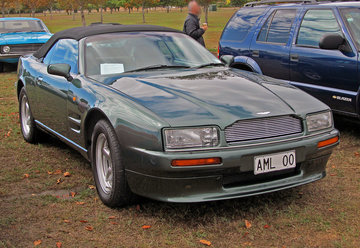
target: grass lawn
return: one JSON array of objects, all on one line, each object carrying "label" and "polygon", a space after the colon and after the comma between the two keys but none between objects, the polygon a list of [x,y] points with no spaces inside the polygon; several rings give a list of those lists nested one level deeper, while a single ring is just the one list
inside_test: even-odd
[{"label": "grass lawn", "polygon": [[[204,36],[207,48],[213,52],[217,52],[219,38],[224,27],[229,19],[237,9],[233,8],[224,8],[219,11],[213,12],[209,12],[209,16],[208,20],[209,28]],[[146,24],[166,26],[169,27],[182,30],[183,28],[183,23],[187,14],[185,7],[182,12],[176,9],[167,14],[165,10],[150,11],[146,15]],[[81,19],[79,14],[76,15],[75,21],[73,21],[72,16],[73,15],[55,14],[52,19],[49,15],[45,16],[42,14],[38,14],[37,17],[42,19],[53,34],[54,33],[72,27],[81,26]],[[136,10],[130,14],[122,9],[120,12],[114,12],[111,15],[109,11],[104,13],[104,22],[112,23],[131,24],[142,24],[142,15],[141,11],[137,12]],[[85,14],[87,24],[101,21],[100,20],[100,14],[96,13],[91,13],[89,14]],[[205,21],[203,16],[201,22]]]},{"label": "grass lawn", "polygon": [[[206,247],[199,240],[209,240],[214,247],[360,247],[360,137],[359,126],[340,120],[337,125],[341,132],[341,143],[335,150],[328,164],[327,170],[328,176],[323,180],[307,185],[275,193],[233,200],[195,204],[174,204],[145,200],[137,205],[119,209],[110,209],[102,204],[96,193],[89,163],[76,152],[57,140],[49,138],[36,145],[27,144],[21,137],[18,119],[18,107],[13,85],[17,74],[14,71],[0,74],[0,247],[34,247],[34,242],[42,243],[37,247],[56,247],[56,242],[61,242],[62,247]],[[207,46],[214,49],[222,28],[234,10],[227,9],[214,13],[210,13],[210,29],[206,37]],[[186,13],[174,12],[168,14],[164,12],[155,13],[151,12],[147,16],[148,23],[180,28]],[[80,24],[79,15],[74,23],[69,16],[56,15],[51,21],[49,17],[42,18],[53,32]],[[136,23],[142,22],[140,13],[129,14],[123,13],[105,14],[105,22]],[[100,17],[96,14],[86,15],[88,23],[97,21]],[[246,229],[245,220],[251,222],[251,227]],[[63,172],[69,172],[71,177],[64,177]],[[145,224],[151,227],[146,229],[142,228]]]}]

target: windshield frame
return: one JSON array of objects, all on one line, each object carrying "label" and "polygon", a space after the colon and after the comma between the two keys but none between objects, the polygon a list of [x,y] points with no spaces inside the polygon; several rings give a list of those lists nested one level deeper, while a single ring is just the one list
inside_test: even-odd
[{"label": "windshield frame", "polygon": [[355,7],[351,7],[348,6],[344,7],[339,8],[339,12],[343,22],[347,29],[353,44],[358,52],[360,51],[360,39],[358,42],[357,40],[353,30],[352,29],[349,24],[347,20],[346,19],[345,14],[347,10],[355,9],[359,9],[358,10],[360,14],[360,6]]},{"label": "windshield frame", "polygon": [[[9,22],[38,22],[41,26],[42,29],[37,31],[37,30],[16,30],[17,29],[12,30],[8,29],[2,29],[0,26],[0,34],[4,34],[19,33],[33,33],[37,32],[42,33],[50,33],[47,27],[42,20],[38,19],[18,19],[10,20],[12,19],[9,19],[5,20],[0,20],[0,25],[1,27],[2,23]],[[4,32],[1,31],[6,31]]]},{"label": "windshield frame", "polygon": [[[90,78],[100,78],[121,77],[137,74],[143,74],[148,72],[147,70],[131,71],[124,71],[123,73],[119,73],[104,75],[98,74],[100,75],[92,75],[87,72],[87,63],[86,59],[87,45],[88,39],[94,37],[100,37],[106,35],[119,35],[119,38],[122,34],[126,35],[133,34],[137,35],[140,34],[148,34],[156,36],[161,36],[161,34],[172,36],[180,35],[185,37],[188,39],[192,39],[192,38],[183,33],[166,31],[144,31],[140,32],[134,31],[130,31],[126,32],[108,33],[104,34],[96,35],[86,37],[81,40],[81,59],[80,57],[81,65],[81,70],[84,76]],[[202,52],[205,52],[209,59],[207,62],[221,63],[221,61],[213,54],[205,48]],[[157,71],[164,70],[176,70],[176,68],[157,68],[151,69],[150,70],[154,71],[159,70]],[[185,68],[187,66],[184,66],[184,70],[195,69],[200,65],[200,66],[203,64],[198,64],[191,67]],[[153,65],[158,65],[155,60]],[[170,67],[173,66],[169,64]],[[200,44],[198,45],[203,47]],[[195,40],[192,42],[196,42]],[[211,57],[211,62],[210,60]]]}]

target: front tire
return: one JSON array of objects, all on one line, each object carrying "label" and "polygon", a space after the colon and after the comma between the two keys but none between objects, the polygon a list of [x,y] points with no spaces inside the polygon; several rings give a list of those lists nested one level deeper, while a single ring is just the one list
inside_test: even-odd
[{"label": "front tire", "polygon": [[21,130],[23,137],[26,141],[30,143],[34,143],[37,141],[38,135],[38,130],[34,121],[30,107],[28,99],[26,92],[24,88],[22,88],[19,95],[19,115],[21,127]]},{"label": "front tire", "polygon": [[125,168],[122,162],[122,158],[120,146],[115,132],[112,126],[106,120],[101,120],[96,123],[92,136],[91,157],[92,168],[98,195],[104,204],[110,207],[118,207],[127,205],[131,203],[134,195],[130,190],[127,183],[125,172]]}]

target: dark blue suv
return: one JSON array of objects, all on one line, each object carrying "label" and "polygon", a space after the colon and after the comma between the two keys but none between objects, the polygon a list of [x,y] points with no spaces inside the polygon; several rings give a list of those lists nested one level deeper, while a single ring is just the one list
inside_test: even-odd
[{"label": "dark blue suv", "polygon": [[284,1],[280,0],[275,1],[265,0],[257,2],[249,3],[235,13],[227,24],[222,34],[219,44],[219,56],[232,67],[253,71],[276,78],[287,80],[292,84],[308,92],[330,106],[335,113],[357,118],[360,118],[360,83],[359,62],[360,40],[360,3],[354,2],[319,3],[311,0],[302,2],[291,0]]}]

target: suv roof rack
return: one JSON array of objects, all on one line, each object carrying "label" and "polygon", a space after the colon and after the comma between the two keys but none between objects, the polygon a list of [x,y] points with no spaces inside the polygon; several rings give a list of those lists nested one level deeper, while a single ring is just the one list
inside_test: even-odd
[{"label": "suv roof rack", "polygon": [[270,4],[275,3],[275,4],[280,3],[299,3],[306,4],[313,3],[311,4],[318,3],[318,1],[314,0],[259,0],[261,1],[256,1],[247,3],[243,6],[248,7],[254,7],[256,5],[266,4]]}]

